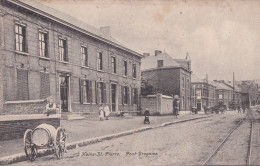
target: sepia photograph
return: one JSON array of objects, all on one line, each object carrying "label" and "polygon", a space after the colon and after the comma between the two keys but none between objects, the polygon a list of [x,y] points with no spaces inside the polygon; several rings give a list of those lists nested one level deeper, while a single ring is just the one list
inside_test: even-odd
[{"label": "sepia photograph", "polygon": [[260,16],[260,0],[0,0],[0,165],[29,166],[151,166],[236,165],[260,165]]}]

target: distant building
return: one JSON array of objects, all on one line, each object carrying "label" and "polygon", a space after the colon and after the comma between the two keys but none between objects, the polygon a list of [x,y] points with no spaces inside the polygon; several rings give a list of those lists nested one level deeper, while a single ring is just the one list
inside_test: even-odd
[{"label": "distant building", "polygon": [[216,95],[217,103],[222,102],[223,102],[224,106],[225,104],[228,109],[231,105],[232,107],[233,99],[233,88],[232,88],[229,86],[225,84],[223,80],[215,80],[211,83],[216,87]]},{"label": "distant building", "polygon": [[188,54],[185,59],[181,60],[172,58],[171,56],[164,52],[155,49],[155,55],[151,56],[149,54],[145,54],[145,58],[142,61],[141,71],[142,79],[142,89],[145,94],[146,95],[158,93],[165,95],[171,96],[178,95],[180,99],[180,110],[189,110],[191,106],[190,99],[191,101],[191,61]]},{"label": "distant building", "polygon": [[210,83],[207,79],[202,79],[198,78],[195,74],[192,74],[191,77],[192,96],[192,106],[196,107],[199,111],[204,109],[205,105],[207,107],[211,107],[215,106],[217,102],[216,97],[216,87]]},{"label": "distant building", "polygon": [[259,93],[259,87],[255,80],[242,80],[244,81],[236,82],[236,83],[239,88],[241,88],[242,100],[242,104],[245,106],[252,106],[256,105],[260,103]]}]

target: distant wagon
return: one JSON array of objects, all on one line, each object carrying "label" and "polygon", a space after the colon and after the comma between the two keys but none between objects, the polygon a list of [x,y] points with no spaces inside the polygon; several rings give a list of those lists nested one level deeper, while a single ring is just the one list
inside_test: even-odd
[{"label": "distant wagon", "polygon": [[220,101],[217,103],[219,104],[211,108],[211,112],[214,113],[219,114],[219,112],[224,113],[226,109],[226,105],[224,105],[222,101]]},{"label": "distant wagon", "polygon": [[47,124],[43,123],[45,124],[41,124],[34,129],[35,130],[27,129],[24,135],[24,147],[25,153],[27,157],[30,161],[34,161],[37,157],[38,149],[52,149],[52,150],[57,158],[60,159],[60,158],[63,154],[65,150],[65,142],[66,136],[63,128],[58,127],[57,129],[51,125]]}]

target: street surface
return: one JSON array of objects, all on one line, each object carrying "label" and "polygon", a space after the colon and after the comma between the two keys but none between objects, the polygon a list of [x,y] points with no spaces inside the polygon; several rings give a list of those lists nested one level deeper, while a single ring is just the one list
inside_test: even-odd
[{"label": "street surface", "polygon": [[[201,119],[172,125],[143,132],[103,142],[68,151],[60,161],[54,155],[38,158],[33,162],[26,161],[14,164],[15,165],[96,165],[108,165],[106,166],[115,165],[202,165],[209,156],[238,122],[241,118],[245,117],[245,114],[239,114],[236,112],[227,112],[223,114],[214,115],[205,119]],[[237,152],[230,151],[229,155],[235,154]],[[243,160],[239,164],[244,165]],[[242,145],[241,148],[245,148]]]}]

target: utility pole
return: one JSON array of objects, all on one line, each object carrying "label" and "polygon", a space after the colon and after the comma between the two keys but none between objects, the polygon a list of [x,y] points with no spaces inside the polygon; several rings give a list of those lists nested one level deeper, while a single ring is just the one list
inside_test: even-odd
[{"label": "utility pole", "polygon": [[235,104],[235,73],[233,71],[233,104]]},{"label": "utility pole", "polygon": [[208,74],[206,74],[206,78],[207,88],[207,103],[206,104],[208,108],[209,106],[209,97],[210,99],[209,93],[209,89],[208,78]]}]

